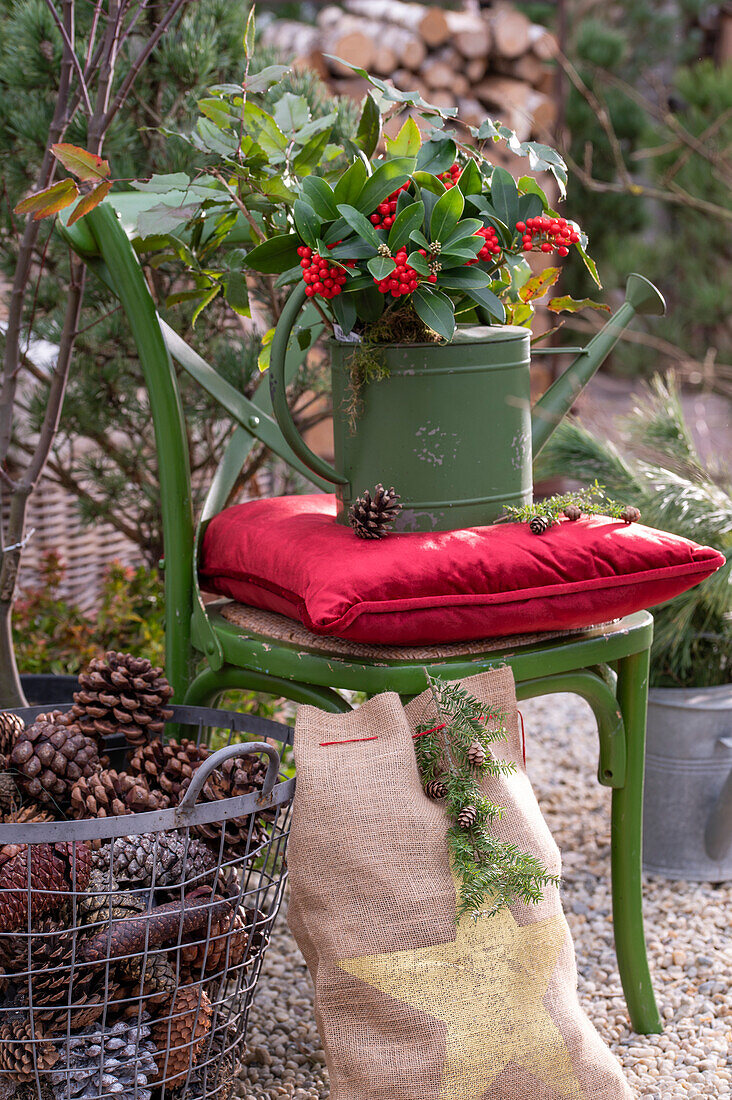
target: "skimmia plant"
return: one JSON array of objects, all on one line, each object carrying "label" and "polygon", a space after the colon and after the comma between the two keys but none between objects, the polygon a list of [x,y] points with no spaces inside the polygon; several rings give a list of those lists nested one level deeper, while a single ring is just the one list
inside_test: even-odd
[{"label": "skimmia plant", "polygon": [[[168,301],[193,301],[197,314],[221,294],[235,312],[248,316],[253,303],[275,323],[281,309],[283,289],[304,282],[305,293],[331,329],[367,343],[430,338],[450,340],[457,320],[530,325],[536,301],[545,296],[560,277],[562,259],[577,249],[597,287],[600,283],[581,227],[555,210],[533,174],[515,176],[489,159],[496,142],[528,161],[531,171],[552,177],[563,200],[567,175],[561,156],[543,143],[521,142],[513,131],[488,117],[478,129],[459,122],[453,110],[433,107],[417,93],[404,93],[359,69],[353,70],[370,84],[355,131],[343,125],[346,109],[315,112],[297,86],[305,78],[278,64],[261,67],[254,51],[254,19],[251,15],[244,42],[245,64],[241,83],[214,85],[199,103],[200,116],[188,132],[164,131],[168,140],[185,141],[200,155],[201,167],[195,176],[179,173],[125,184],[149,195],[150,203],[137,217],[139,247],[153,266],[182,265],[189,283]],[[82,161],[87,191],[71,217],[81,216],[110,189],[106,166]],[[63,193],[29,199],[35,218],[54,212],[78,198],[78,187],[65,180]],[[550,311],[604,308],[589,299],[575,300],[565,295],[548,300]],[[550,266],[536,273],[530,253],[545,257]],[[63,162],[73,174],[79,163],[79,150]],[[303,351],[309,338],[307,328],[297,334]],[[269,331],[259,366],[267,366]]]}]

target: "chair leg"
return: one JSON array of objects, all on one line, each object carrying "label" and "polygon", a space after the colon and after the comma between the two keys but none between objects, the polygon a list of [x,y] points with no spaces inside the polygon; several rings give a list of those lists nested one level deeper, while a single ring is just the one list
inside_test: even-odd
[{"label": "chair leg", "polygon": [[352,708],[338,693],[332,690],[255,671],[226,666],[217,672],[207,667],[198,674],[189,686],[184,699],[185,705],[198,706],[211,706],[222,692],[229,690],[249,690],[286,698],[295,702],[315,705],[333,713],[347,712]]},{"label": "chair leg", "polygon": [[622,659],[618,664],[617,695],[624,721],[627,747],[627,766],[624,786],[612,790],[611,860],[614,933],[619,971],[633,1029],[640,1034],[661,1033],[662,1027],[649,972],[644,934],[642,908],[642,822],[649,650]]}]

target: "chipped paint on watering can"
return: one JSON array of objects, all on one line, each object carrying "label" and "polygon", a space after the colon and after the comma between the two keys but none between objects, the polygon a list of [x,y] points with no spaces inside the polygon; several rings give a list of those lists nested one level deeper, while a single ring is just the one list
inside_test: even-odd
[{"label": "chipped paint on watering can", "polygon": [[346,522],[351,502],[364,490],[380,482],[397,489],[404,505],[394,529],[402,531],[428,531],[464,528],[493,522],[508,504],[521,505],[531,500],[530,330],[516,326],[473,326],[459,329],[451,344],[414,344],[383,348],[383,357],[389,376],[362,388],[355,432],[350,425],[345,411],[351,402],[350,362],[355,346],[331,342],[336,468],[346,476],[349,484],[338,486],[339,522]]}]

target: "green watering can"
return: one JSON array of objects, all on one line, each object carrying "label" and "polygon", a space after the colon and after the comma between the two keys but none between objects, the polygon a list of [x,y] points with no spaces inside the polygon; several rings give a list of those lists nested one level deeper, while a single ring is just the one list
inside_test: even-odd
[{"label": "green watering can", "polygon": [[306,300],[303,285],[297,287],[285,305],[271,346],[270,381],[274,413],[286,440],[308,468],[334,485],[339,505],[337,521],[346,525],[352,500],[380,482],[397,490],[403,507],[393,528],[400,531],[452,530],[493,523],[508,505],[520,507],[532,501],[532,462],[637,313],[661,316],[666,306],[660,291],[641,275],[629,275],[624,303],[531,409],[530,392],[530,329],[516,326],[459,326],[451,343],[385,345],[382,353],[389,377],[362,386],[355,430],[349,425],[348,406],[352,399],[349,363],[355,344],[330,341],[334,422],[335,468],[311,451],[298,434],[286,400],[285,356],[291,331]]}]

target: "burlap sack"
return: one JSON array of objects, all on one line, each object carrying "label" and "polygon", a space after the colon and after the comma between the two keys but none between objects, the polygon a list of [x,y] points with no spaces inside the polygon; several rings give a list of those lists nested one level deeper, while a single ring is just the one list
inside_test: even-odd
[{"label": "burlap sack", "polygon": [[[291,891],[289,923],[308,964],[315,987],[315,1010],[330,1073],[332,1100],[617,1100],[632,1097],[617,1065],[577,1002],[574,949],[556,889],[550,888],[538,908],[520,905],[477,923],[466,916],[456,928],[456,886],[450,869],[446,839],[448,821],[443,807],[424,796],[412,744],[414,727],[435,717],[427,692],[404,708],[396,694],[387,693],[344,715],[327,714],[307,705],[299,708],[294,745],[298,781],[289,851]],[[515,774],[486,780],[485,793],[506,810],[495,832],[542,859],[549,870],[559,872],[561,858],[542,816],[523,765],[512,673],[502,669],[463,681],[472,694],[505,711],[509,741],[496,744],[496,755],[516,762]]]}]

